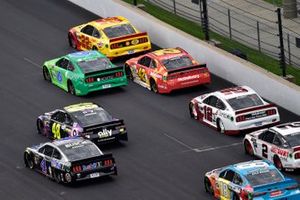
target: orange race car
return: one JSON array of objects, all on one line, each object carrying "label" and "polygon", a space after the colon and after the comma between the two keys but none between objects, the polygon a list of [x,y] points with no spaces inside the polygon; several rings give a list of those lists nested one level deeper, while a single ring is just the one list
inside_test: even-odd
[{"label": "orange race car", "polygon": [[70,29],[68,34],[68,38],[70,46],[75,49],[80,50],[97,50],[108,57],[112,58],[135,53],[146,51],[151,49],[151,43],[149,37],[146,32],[141,32],[136,29],[127,19],[121,16],[113,17],[96,20],[80,25]]},{"label": "orange race car", "polygon": [[174,90],[204,84],[209,84],[211,81],[211,79],[209,71],[205,64],[200,64],[189,55],[186,51],[178,47],[176,48],[163,49],[148,53],[144,55],[128,60],[125,64],[125,68],[128,78],[141,85],[157,93],[169,93]]}]

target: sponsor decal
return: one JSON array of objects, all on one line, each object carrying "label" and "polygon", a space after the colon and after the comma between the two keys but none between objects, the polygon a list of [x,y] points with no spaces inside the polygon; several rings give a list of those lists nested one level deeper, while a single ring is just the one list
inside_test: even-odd
[{"label": "sponsor decal", "polygon": [[200,75],[196,74],[198,75],[193,75],[180,78],[176,79],[179,81],[185,81],[193,79],[196,79],[200,77]]},{"label": "sponsor decal", "polygon": [[61,84],[62,80],[62,76],[61,72],[58,72],[56,77],[57,77],[58,82],[60,82]]},{"label": "sponsor decal", "polygon": [[98,134],[99,138],[103,138],[112,136],[112,130],[103,129],[103,130],[98,132]]},{"label": "sponsor decal", "polygon": [[46,161],[44,158],[40,163],[41,171],[45,174],[47,174],[47,170]]},{"label": "sponsor decal", "polygon": [[100,166],[100,163],[98,162],[94,162],[96,163],[91,163],[87,165],[82,165],[82,171],[91,170],[95,169]]},{"label": "sponsor decal", "polygon": [[281,149],[276,146],[272,146],[271,148],[271,152],[273,152],[275,154],[279,155],[283,157],[288,157],[289,152],[286,150]]},{"label": "sponsor decal", "polygon": [[161,79],[162,77],[162,75],[152,72],[151,71],[150,76],[154,76],[153,77]]}]

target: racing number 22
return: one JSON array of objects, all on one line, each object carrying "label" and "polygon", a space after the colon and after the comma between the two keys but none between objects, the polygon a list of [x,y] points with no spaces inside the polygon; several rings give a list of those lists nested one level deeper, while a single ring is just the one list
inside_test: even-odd
[{"label": "racing number 22", "polygon": [[61,137],[60,131],[61,125],[58,123],[53,123],[52,127],[52,131],[54,139],[60,139]]}]

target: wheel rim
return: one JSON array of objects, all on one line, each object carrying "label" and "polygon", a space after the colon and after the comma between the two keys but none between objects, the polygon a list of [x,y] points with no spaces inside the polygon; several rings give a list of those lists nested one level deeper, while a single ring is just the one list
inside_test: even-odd
[{"label": "wheel rim", "polygon": [[247,153],[250,155],[253,155],[253,149],[250,143],[251,142],[246,141],[246,145],[245,143]]},{"label": "wheel rim", "polygon": [[33,162],[28,153],[26,153],[26,162],[29,168],[32,169],[33,169],[33,164],[34,166]]}]

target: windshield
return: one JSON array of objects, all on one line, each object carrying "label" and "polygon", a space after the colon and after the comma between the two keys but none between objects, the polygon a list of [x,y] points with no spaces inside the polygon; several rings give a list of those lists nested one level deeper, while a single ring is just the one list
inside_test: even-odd
[{"label": "windshield", "polygon": [[108,27],[103,30],[105,34],[106,34],[108,38],[114,38],[123,36],[127,35],[134,34],[136,33],[133,27],[129,24],[121,24],[123,25],[111,26],[113,27]]},{"label": "windshield", "polygon": [[281,175],[278,171],[279,170],[273,169],[259,169],[261,170],[256,170],[252,172],[247,175],[246,174],[246,179],[248,180],[252,187],[261,185],[274,183],[277,182],[283,181],[283,177]]},{"label": "windshield", "polygon": [[175,57],[168,59],[166,59],[162,61],[163,65],[165,66],[167,70],[171,70],[183,67],[188,67],[193,65],[192,61],[189,57],[185,56],[177,56],[179,57]]},{"label": "windshield", "polygon": [[72,161],[85,159],[93,157],[100,156],[101,154],[97,147],[92,143],[80,142],[72,142],[74,143],[69,143],[62,145],[59,146],[60,149],[65,155],[69,161]]},{"label": "windshield", "polygon": [[85,60],[77,62],[77,63],[81,69],[82,69],[83,73],[87,73],[99,71],[111,68],[113,67],[109,60],[106,58],[97,58],[93,60]]},{"label": "windshield", "polygon": [[103,109],[98,107],[98,108],[82,110],[70,113],[78,122],[80,125],[84,127],[97,124],[100,124],[112,121],[112,116]]},{"label": "windshield", "polygon": [[285,136],[285,138],[291,147],[299,146],[300,144],[300,132],[296,132]]},{"label": "windshield", "polygon": [[263,105],[263,101],[261,100],[257,94],[251,94],[249,95],[241,96],[229,99],[227,101],[231,107],[235,110],[238,110],[250,107],[258,106]]}]

